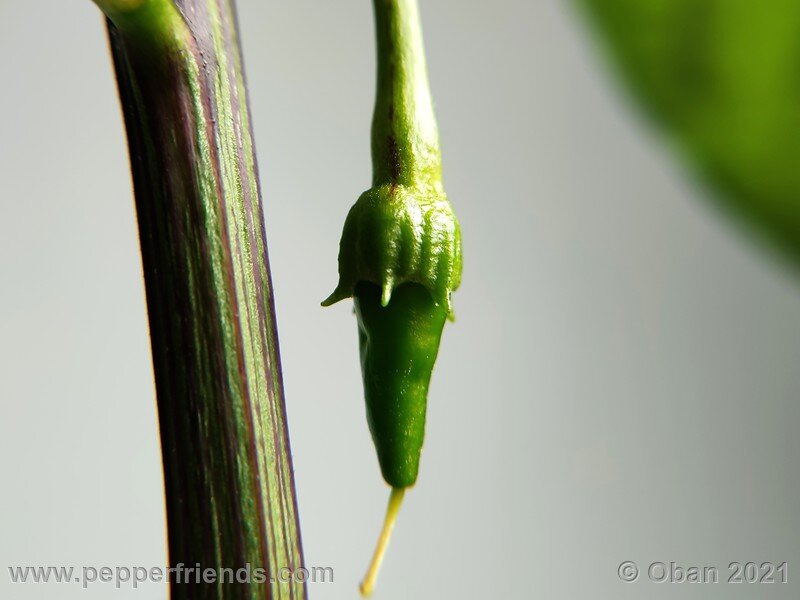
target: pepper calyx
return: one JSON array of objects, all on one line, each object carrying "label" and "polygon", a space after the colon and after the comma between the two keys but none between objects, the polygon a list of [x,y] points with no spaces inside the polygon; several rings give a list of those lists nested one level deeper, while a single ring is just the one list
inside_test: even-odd
[{"label": "pepper calyx", "polygon": [[356,284],[363,281],[373,283],[381,287],[381,306],[387,306],[396,287],[408,282],[418,283],[428,289],[436,305],[444,304],[452,315],[451,293],[461,284],[462,256],[460,227],[446,195],[439,189],[417,189],[398,184],[384,184],[364,192],[350,210],[344,225],[339,252],[339,281],[335,290],[321,305],[328,306],[353,296]]}]

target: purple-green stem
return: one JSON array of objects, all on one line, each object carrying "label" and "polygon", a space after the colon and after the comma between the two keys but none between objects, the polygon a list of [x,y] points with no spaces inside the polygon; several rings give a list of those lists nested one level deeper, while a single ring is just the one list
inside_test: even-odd
[{"label": "purple-green stem", "polygon": [[172,583],[172,600],[208,600],[305,599],[305,584],[285,576],[303,565],[263,215],[235,17],[234,0],[94,0],[108,17],[109,36],[128,136],[145,279],[164,466],[170,563],[205,569],[265,568],[265,582]]}]

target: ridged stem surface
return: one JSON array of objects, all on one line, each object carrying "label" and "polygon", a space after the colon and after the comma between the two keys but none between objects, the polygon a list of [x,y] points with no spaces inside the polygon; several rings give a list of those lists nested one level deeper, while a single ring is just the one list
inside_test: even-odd
[{"label": "ridged stem surface", "polygon": [[265,582],[172,584],[173,600],[304,599],[304,584],[285,580],[288,572],[302,567],[302,558],[261,199],[232,0],[96,0],[109,17],[109,33],[128,136],[146,288],[165,477],[170,563],[202,568],[265,569]]}]

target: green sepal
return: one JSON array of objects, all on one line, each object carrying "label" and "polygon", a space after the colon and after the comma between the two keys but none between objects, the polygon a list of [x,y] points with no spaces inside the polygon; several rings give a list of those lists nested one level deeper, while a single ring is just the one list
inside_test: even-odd
[{"label": "green sepal", "polygon": [[352,296],[358,282],[371,282],[381,289],[381,305],[385,307],[389,304],[394,289],[405,283],[418,283],[428,290],[437,306],[442,305],[446,307],[448,315],[452,315],[451,293],[457,289],[460,283],[462,270],[462,256],[460,227],[446,195],[439,190],[410,188],[399,184],[385,184],[364,192],[351,209],[346,219],[340,244],[339,259],[339,282],[335,290],[321,305],[328,306]]}]

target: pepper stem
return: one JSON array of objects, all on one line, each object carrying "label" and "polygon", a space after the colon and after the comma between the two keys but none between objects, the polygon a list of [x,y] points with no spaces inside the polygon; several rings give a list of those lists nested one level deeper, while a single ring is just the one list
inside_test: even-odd
[{"label": "pepper stem", "polygon": [[372,131],[373,187],[388,184],[399,184],[411,187],[426,187],[441,188],[441,163],[438,134],[429,87],[417,0],[373,0],[375,18],[377,51],[377,89]]},{"label": "pepper stem", "polygon": [[382,562],[390,541],[392,532],[400,510],[406,489],[407,488],[392,488],[390,495],[383,527],[380,535],[370,564],[366,574],[360,585],[360,592],[363,597],[370,597],[374,590],[376,582]]}]

